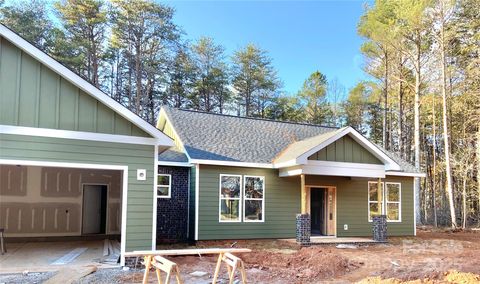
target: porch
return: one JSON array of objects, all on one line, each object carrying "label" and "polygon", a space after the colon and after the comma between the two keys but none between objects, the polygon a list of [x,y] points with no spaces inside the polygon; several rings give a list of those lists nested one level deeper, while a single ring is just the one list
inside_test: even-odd
[{"label": "porch", "polygon": [[[325,236],[315,236],[310,238],[310,245],[326,245],[349,244],[354,244],[352,245],[361,244],[370,244],[375,243],[373,244],[383,243],[373,240],[372,238],[360,237],[345,237]],[[286,241],[290,243],[297,243],[296,239],[283,239],[283,241]]]}]

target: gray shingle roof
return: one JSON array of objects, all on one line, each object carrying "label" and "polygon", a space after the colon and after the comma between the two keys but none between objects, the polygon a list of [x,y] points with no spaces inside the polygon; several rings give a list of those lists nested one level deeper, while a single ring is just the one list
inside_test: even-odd
[{"label": "gray shingle roof", "polygon": [[303,124],[233,116],[169,108],[165,108],[166,113],[183,144],[192,159],[200,159],[260,163],[271,163],[279,153],[292,143],[327,132],[335,131],[337,128],[324,127],[316,125]]},{"label": "gray shingle roof", "polygon": [[[287,122],[216,114],[197,111],[186,110],[164,107],[166,113],[190,157],[194,159],[260,163],[271,163],[288,147],[296,142],[324,134],[337,132],[338,128],[308,124]],[[390,152],[377,145],[379,149],[399,164],[404,172],[416,173],[414,166]],[[186,161],[186,158],[176,151],[175,155],[170,151],[162,155],[169,157],[170,161]]]}]

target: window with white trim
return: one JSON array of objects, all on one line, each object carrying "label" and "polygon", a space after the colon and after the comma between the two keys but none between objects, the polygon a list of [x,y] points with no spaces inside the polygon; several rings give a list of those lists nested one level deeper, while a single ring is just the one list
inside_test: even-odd
[{"label": "window with white trim", "polygon": [[241,202],[241,189],[242,175],[224,175],[220,175],[219,209],[219,222],[240,222]]},{"label": "window with white trim", "polygon": [[157,177],[157,198],[170,198],[171,196],[171,175],[169,174],[158,174]]},{"label": "window with white trim", "polygon": [[400,183],[396,183],[386,182],[386,186],[385,190],[386,190],[385,196],[386,200],[386,209],[387,221],[401,221],[401,185]]},{"label": "window with white trim", "polygon": [[374,216],[383,215],[387,215],[387,221],[394,222],[401,222],[401,183],[387,182],[384,184],[382,181],[381,184],[380,192],[378,186],[378,182],[374,181],[368,181],[368,211],[369,221],[373,221],[372,220]]},{"label": "window with white trim", "polygon": [[244,176],[244,207],[243,218],[244,222],[264,222],[264,188],[265,190],[264,177],[262,176]]}]

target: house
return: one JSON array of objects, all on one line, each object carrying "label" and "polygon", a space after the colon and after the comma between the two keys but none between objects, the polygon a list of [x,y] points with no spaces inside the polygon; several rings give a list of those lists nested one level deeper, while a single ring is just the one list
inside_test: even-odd
[{"label": "house", "polygon": [[[299,213],[309,218],[305,224],[307,231],[314,236],[372,236],[372,217],[381,214],[387,215],[388,234],[392,236],[415,236],[414,199],[413,182],[415,177],[423,176],[413,166],[371,142],[351,127],[333,128],[301,123],[295,123],[182,110],[164,107],[160,111],[157,127],[174,140],[175,146],[159,154],[159,172],[164,180],[175,179],[176,172],[190,171],[190,184],[183,184],[181,191],[190,190],[188,211],[179,214],[188,214],[188,236],[194,240],[274,238],[292,238],[296,236]],[[171,182],[171,191],[175,193],[175,182]]]},{"label": "house", "polygon": [[121,252],[155,248],[156,236],[154,212],[156,207],[154,196],[157,189],[157,154],[173,146],[173,141],[163,133],[128,110],[86,81],[26,41],[4,26],[0,24],[0,227],[4,229],[7,238],[42,237],[73,237],[98,235],[121,236]]},{"label": "house", "polygon": [[240,117],[166,108],[161,108],[156,129],[67,68],[4,26],[0,24],[0,228],[5,229],[6,238],[50,238],[120,237],[123,266],[125,252],[156,248],[157,242],[199,240],[273,238],[295,238],[299,229],[314,235],[342,236],[371,236],[372,217],[379,214],[387,214],[389,235],[415,235],[413,177],[423,176],[409,164],[372,143],[352,128],[331,128],[314,125]]}]

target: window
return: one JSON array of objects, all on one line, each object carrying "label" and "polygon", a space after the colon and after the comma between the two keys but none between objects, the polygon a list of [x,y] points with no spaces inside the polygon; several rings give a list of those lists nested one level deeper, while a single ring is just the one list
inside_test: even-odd
[{"label": "window", "polygon": [[245,222],[264,222],[264,177],[256,176],[244,176],[244,213],[243,217]]},{"label": "window", "polygon": [[167,174],[158,174],[157,177],[157,198],[170,198],[171,194],[171,175]]},{"label": "window", "polygon": [[391,183],[387,182],[386,185],[386,194],[385,192],[386,200],[386,210],[387,220],[390,221],[397,221],[397,222],[401,221],[401,184],[399,183]]},{"label": "window", "polygon": [[220,189],[219,222],[240,222],[241,189],[241,175],[220,175]]},{"label": "window", "polygon": [[[369,221],[373,221],[372,220],[374,216],[382,215],[383,211],[383,188],[384,184],[382,181],[381,186],[382,188],[380,192],[378,189],[378,182],[368,182],[368,190],[369,196],[368,200],[369,216]],[[380,201],[380,207],[379,204],[379,199]]]},{"label": "window", "polygon": [[[368,182],[368,207],[369,221],[372,221],[373,217],[384,214],[387,216],[387,221],[394,222],[401,222],[401,184],[399,183],[386,182],[385,185],[382,181],[380,192],[378,189],[378,182]],[[380,201],[380,207],[379,204],[379,199]]]}]

